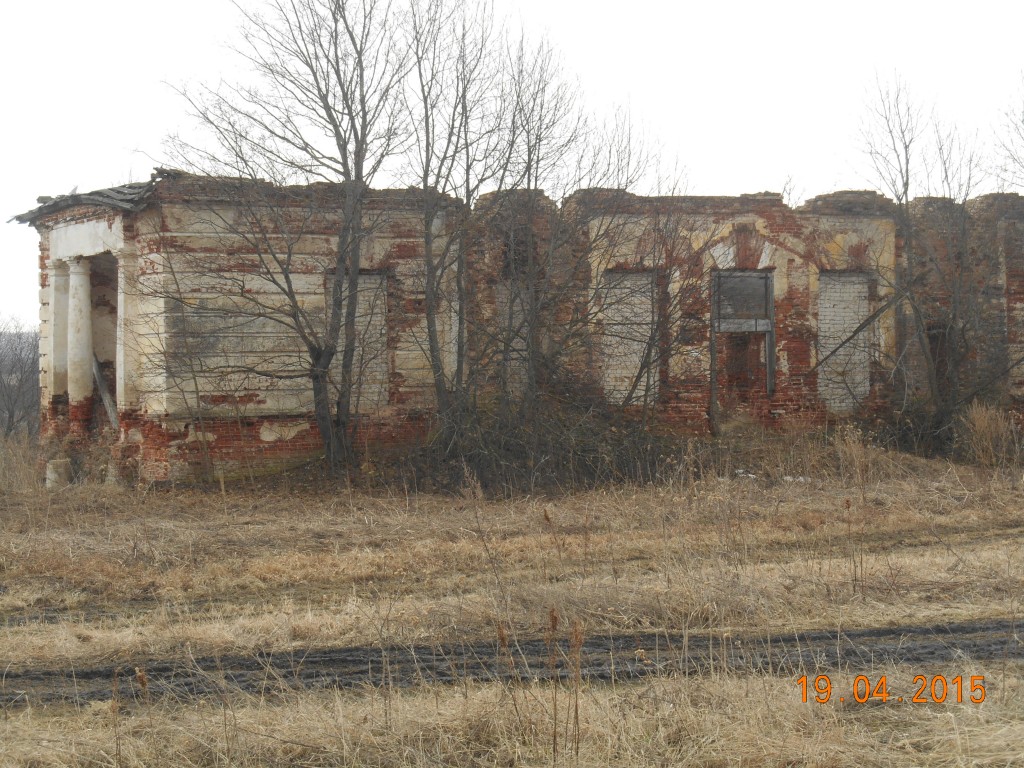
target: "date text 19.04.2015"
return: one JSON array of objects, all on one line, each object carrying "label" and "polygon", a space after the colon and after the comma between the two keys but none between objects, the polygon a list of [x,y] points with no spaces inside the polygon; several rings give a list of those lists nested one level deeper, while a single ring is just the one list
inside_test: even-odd
[{"label": "date text 19.04.2015", "polygon": [[866,675],[859,675],[854,678],[851,690],[841,692],[833,687],[832,679],[827,675],[819,675],[810,680],[805,674],[797,680],[803,702],[814,701],[822,705],[836,698],[842,703],[849,699],[857,703],[866,703],[870,701],[904,703],[960,703],[967,702],[979,704],[985,700],[986,694],[983,675],[966,677],[959,675],[948,679],[942,675],[927,676],[919,674],[913,678],[914,693],[909,696],[899,696],[889,693],[887,677],[883,675],[874,681]]}]

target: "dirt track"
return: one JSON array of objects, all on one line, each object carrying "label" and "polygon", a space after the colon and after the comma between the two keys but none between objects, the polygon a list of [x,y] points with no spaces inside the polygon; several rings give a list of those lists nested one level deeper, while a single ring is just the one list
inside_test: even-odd
[{"label": "dirt track", "polygon": [[[346,647],[263,655],[257,654],[170,660],[161,659],[70,669],[21,669],[12,663],[0,677],[0,703],[5,709],[45,705],[76,705],[111,699],[116,688],[123,702],[149,697],[185,700],[233,690],[269,694],[292,690],[389,684],[403,686],[425,683],[451,684],[464,680],[527,680],[551,678],[549,647],[535,638],[500,649],[495,642],[442,646]],[[916,673],[944,663],[948,674],[971,674],[973,662],[1024,661],[1024,633],[1014,619],[942,625],[798,633],[772,636],[662,633],[588,638],[581,649],[581,676],[590,681],[622,680],[656,674],[700,674],[716,669],[794,674],[823,669],[870,669],[889,662],[913,665]],[[561,641],[556,652],[556,674],[571,675],[566,641]],[[145,693],[136,679],[135,667],[144,668],[148,683]]]}]

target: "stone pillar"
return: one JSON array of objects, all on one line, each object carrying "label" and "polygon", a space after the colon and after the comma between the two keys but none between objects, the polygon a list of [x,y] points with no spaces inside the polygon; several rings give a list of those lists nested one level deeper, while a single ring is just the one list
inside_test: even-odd
[{"label": "stone pillar", "polygon": [[68,360],[67,383],[70,417],[72,421],[85,422],[91,417],[93,386],[93,364],[92,309],[89,260],[82,258],[69,261],[69,273],[67,330]]},{"label": "stone pillar", "polygon": [[47,383],[51,400],[66,395],[68,386],[68,320],[69,276],[67,263],[62,261],[52,261],[49,267],[48,274],[50,292],[49,299],[49,331],[48,378]]},{"label": "stone pillar", "polygon": [[137,257],[129,254],[117,254],[117,317],[116,360],[116,402],[119,410],[134,408],[138,405],[136,383],[137,375],[137,352],[138,342],[134,325],[137,321]]}]

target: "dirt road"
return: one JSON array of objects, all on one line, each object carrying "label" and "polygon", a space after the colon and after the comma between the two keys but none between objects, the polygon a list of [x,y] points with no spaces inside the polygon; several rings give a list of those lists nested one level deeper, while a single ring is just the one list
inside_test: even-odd
[{"label": "dirt road", "polygon": [[[115,693],[124,702],[161,698],[184,700],[234,691],[272,695],[288,690],[381,685],[407,686],[422,683],[452,684],[465,680],[526,681],[573,674],[567,641],[561,639],[553,650],[541,639],[532,639],[501,646],[496,642],[430,646],[350,647],[216,657],[133,660],[119,665],[107,664],[75,668],[22,668],[12,661],[0,677],[0,706],[7,710],[26,706],[77,705],[110,699]],[[687,633],[654,633],[586,638],[580,652],[580,675],[587,681],[625,680],[656,674],[702,674],[713,670],[756,671],[795,676],[820,670],[867,670],[891,663],[911,665],[916,671],[971,675],[974,664],[1024,660],[1024,631],[1015,620],[1002,619],[955,624],[781,634],[770,636]],[[145,687],[135,668],[145,670]]]}]

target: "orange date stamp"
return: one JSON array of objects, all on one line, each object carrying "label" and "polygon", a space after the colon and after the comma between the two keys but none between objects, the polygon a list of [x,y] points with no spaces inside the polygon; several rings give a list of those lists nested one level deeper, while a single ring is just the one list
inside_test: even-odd
[{"label": "orange date stamp", "polygon": [[986,697],[984,675],[966,677],[959,675],[948,679],[943,675],[918,675],[913,678],[914,694],[906,697],[889,694],[887,677],[883,675],[875,680],[861,674],[854,678],[851,691],[834,689],[830,676],[822,674],[813,678],[803,675],[797,681],[803,702],[813,701],[823,705],[836,698],[840,703],[849,700],[862,704],[870,701],[922,703],[938,704],[945,703],[982,703]]}]

